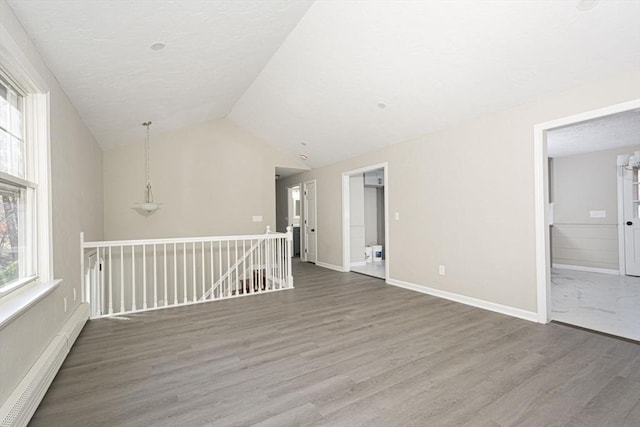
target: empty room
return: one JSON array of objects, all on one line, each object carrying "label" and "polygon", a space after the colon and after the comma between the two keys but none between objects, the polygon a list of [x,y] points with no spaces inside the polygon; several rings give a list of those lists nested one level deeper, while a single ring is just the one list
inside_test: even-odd
[{"label": "empty room", "polygon": [[0,426],[638,426],[640,413],[640,0],[406,0],[0,0]]}]

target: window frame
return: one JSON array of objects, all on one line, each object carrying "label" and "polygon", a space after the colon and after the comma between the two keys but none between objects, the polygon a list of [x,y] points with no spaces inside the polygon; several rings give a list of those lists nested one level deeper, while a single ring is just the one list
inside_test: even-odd
[{"label": "window frame", "polygon": [[[5,54],[0,62],[0,74],[7,83],[23,97],[23,111],[25,176],[22,178],[0,171],[0,181],[7,186],[24,189],[25,247],[23,254],[25,260],[23,265],[29,266],[30,272],[25,271],[21,277],[0,288],[0,301],[20,289],[26,288],[28,284],[48,282],[53,280],[51,220],[50,177],[49,110],[49,92],[41,77],[27,61],[22,60],[21,55],[12,55],[17,47],[8,42],[3,48],[0,42],[0,52]],[[1,43],[4,34],[0,33]]]}]

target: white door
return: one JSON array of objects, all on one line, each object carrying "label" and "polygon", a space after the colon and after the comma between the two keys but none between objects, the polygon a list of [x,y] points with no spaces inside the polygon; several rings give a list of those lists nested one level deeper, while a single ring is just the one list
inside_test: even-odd
[{"label": "white door", "polygon": [[317,259],[316,248],[317,237],[316,228],[317,225],[316,220],[316,183],[315,180],[304,183],[304,216],[305,260],[308,262],[316,263]]},{"label": "white door", "polygon": [[626,275],[640,276],[640,189],[639,180],[640,182],[639,168],[628,169],[624,167],[624,191],[623,195],[625,256]]}]

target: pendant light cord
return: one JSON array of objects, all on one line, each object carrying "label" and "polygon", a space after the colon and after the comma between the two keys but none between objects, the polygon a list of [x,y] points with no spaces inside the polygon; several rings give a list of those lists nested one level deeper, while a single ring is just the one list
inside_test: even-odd
[{"label": "pendant light cord", "polygon": [[150,172],[150,155],[149,132],[149,128],[152,123],[153,122],[149,121],[142,124],[146,127],[145,150],[145,172],[146,178],[145,203],[153,203],[153,195],[151,187]]}]

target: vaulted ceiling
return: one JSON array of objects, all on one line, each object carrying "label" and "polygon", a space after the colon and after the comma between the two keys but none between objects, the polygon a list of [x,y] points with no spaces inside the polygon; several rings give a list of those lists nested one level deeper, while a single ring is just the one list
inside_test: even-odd
[{"label": "vaulted ceiling", "polygon": [[[8,0],[101,146],[107,148],[139,139],[141,121],[152,119],[158,132],[227,116],[291,155],[307,154],[309,166],[317,167],[441,129],[462,121],[525,102],[533,97],[572,87],[590,80],[640,69],[640,1],[600,1],[590,10],[580,10],[578,1],[453,0],[449,1],[258,1],[164,1],[72,0],[46,1]],[[167,48],[156,51],[149,49],[154,42],[164,42]]]}]

